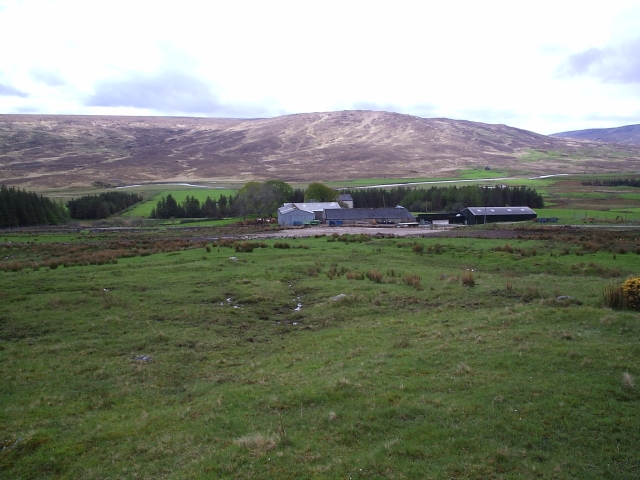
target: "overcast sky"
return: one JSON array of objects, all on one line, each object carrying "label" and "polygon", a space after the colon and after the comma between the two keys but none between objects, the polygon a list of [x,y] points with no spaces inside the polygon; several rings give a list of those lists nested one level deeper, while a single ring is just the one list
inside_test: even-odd
[{"label": "overcast sky", "polygon": [[611,127],[640,123],[640,1],[616,0],[593,2],[566,0],[385,1],[313,0],[280,1],[44,0],[0,0],[0,113],[165,115],[256,118],[296,113],[357,109],[392,111],[426,117],[443,117],[509,125],[546,134],[577,129]]}]

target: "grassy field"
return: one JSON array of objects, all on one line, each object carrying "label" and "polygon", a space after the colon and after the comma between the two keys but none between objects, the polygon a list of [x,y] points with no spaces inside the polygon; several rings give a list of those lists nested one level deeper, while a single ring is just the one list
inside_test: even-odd
[{"label": "grassy field", "polygon": [[539,218],[544,217],[555,217],[559,219],[559,223],[564,224],[577,224],[606,223],[611,222],[615,223],[632,222],[636,223],[640,221],[640,212],[636,212],[625,210],[624,212],[618,211],[587,210],[577,209],[565,209],[546,208],[535,210]]},{"label": "grassy field", "polygon": [[[637,313],[602,308],[602,286],[640,273],[639,233],[525,227],[503,233],[514,238],[441,238],[409,239],[357,236],[255,241],[255,245],[206,242],[108,233],[55,237],[2,233],[1,258],[23,265],[0,275],[0,478],[529,478],[636,478],[640,459],[640,394],[634,380],[640,373],[640,329]],[[114,254],[107,264],[25,268],[34,260],[93,258],[108,251]],[[496,228],[469,231],[494,236]]]}]

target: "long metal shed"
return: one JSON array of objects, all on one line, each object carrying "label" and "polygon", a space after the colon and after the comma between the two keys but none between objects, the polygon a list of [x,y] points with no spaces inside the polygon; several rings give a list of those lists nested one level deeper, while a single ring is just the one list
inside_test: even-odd
[{"label": "long metal shed", "polygon": [[520,206],[515,207],[468,207],[461,210],[460,214],[465,220],[465,224],[470,225],[501,222],[514,222],[531,220],[537,218],[537,213],[528,207]]},{"label": "long metal shed", "polygon": [[327,224],[332,225],[341,225],[357,223],[386,223],[390,224],[410,222],[416,222],[415,217],[403,207],[399,206],[394,208],[364,208],[342,209],[327,209],[324,213],[324,219]]}]

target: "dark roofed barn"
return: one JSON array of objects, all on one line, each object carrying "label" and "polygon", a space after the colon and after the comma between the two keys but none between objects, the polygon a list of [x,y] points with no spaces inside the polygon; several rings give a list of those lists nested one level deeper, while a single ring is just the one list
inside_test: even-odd
[{"label": "dark roofed barn", "polygon": [[383,224],[411,223],[416,222],[415,217],[403,207],[399,206],[394,208],[364,208],[342,209],[326,209],[324,212],[324,219],[327,224],[332,225],[361,224],[365,223],[370,224],[374,223]]},{"label": "dark roofed barn", "polygon": [[465,220],[465,224],[471,225],[500,222],[513,222],[531,220],[537,218],[537,213],[528,207],[467,207],[459,213]]}]

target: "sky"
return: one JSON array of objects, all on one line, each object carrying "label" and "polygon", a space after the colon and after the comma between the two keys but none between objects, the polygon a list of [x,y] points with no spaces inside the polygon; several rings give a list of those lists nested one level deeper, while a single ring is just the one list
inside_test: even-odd
[{"label": "sky", "polygon": [[291,114],[355,109],[391,111],[427,118],[441,117],[507,125],[544,134],[591,128],[605,128],[640,123],[640,0],[612,0],[591,2],[568,0],[504,1],[304,0],[288,1],[266,0],[179,0],[0,0],[0,113],[187,116],[206,117],[261,118]]}]

